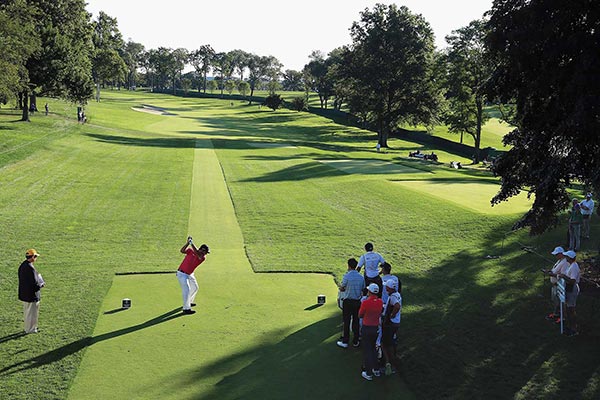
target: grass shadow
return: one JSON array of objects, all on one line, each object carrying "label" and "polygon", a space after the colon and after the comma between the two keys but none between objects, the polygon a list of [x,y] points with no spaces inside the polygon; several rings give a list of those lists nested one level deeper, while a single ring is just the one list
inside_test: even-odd
[{"label": "grass shadow", "polygon": [[83,338],[37,356],[31,358],[8,366],[0,370],[0,376],[13,374],[30,369],[39,368],[52,364],[78,352],[96,343],[100,342],[141,330],[182,316],[181,308],[176,308],[140,324],[121,329],[96,336]]}]

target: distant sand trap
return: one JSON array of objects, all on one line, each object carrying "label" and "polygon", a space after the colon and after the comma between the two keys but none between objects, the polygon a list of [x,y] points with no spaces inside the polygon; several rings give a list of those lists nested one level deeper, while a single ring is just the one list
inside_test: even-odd
[{"label": "distant sand trap", "polygon": [[260,148],[297,148],[296,146],[288,145],[290,144],[280,143],[264,143],[248,142],[248,143],[251,147]]},{"label": "distant sand trap", "polygon": [[431,196],[452,202],[463,207],[468,208],[477,212],[496,215],[506,215],[526,212],[531,207],[533,199],[527,200],[527,194],[523,192],[517,196],[512,198],[507,202],[503,202],[492,207],[490,201],[493,196],[499,191],[501,185],[490,182],[473,182],[439,181],[420,180],[418,181],[399,181],[395,183],[410,189],[423,192],[424,197]]},{"label": "distant sand trap", "polygon": [[423,173],[423,171],[403,165],[381,160],[355,159],[351,160],[347,159],[345,160],[317,160],[323,163],[346,173],[351,174],[396,174],[419,173]]},{"label": "distant sand trap", "polygon": [[177,114],[170,113],[165,110],[165,109],[149,105],[142,105],[142,107],[141,108],[137,107],[132,107],[132,110],[140,112],[143,112],[156,115],[172,116]]}]

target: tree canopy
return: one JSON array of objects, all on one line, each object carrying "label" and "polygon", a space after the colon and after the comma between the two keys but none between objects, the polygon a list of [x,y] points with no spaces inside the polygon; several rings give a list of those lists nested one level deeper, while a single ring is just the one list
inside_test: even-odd
[{"label": "tree canopy", "polygon": [[571,1],[549,0],[545,1],[495,0],[490,14],[488,44],[496,67],[487,92],[499,101],[515,104],[515,123],[517,128],[504,138],[504,143],[513,147],[495,163],[493,170],[502,180],[502,188],[492,201],[498,203],[527,189],[534,197],[533,207],[514,227],[529,226],[532,234],[541,233],[558,222],[557,216],[569,203],[568,187],[575,181],[580,182],[587,188],[600,193],[600,82],[600,8],[594,0]]}]

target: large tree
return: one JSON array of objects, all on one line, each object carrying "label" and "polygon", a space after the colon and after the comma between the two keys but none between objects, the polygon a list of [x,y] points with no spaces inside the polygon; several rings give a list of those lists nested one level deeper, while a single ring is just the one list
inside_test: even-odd
[{"label": "large tree", "polygon": [[319,97],[321,108],[327,108],[329,98],[333,95],[334,88],[334,84],[330,74],[328,74],[330,64],[328,60],[322,52],[317,50],[312,52],[309,56],[310,62],[304,67],[305,75],[309,80],[308,82],[311,87],[311,89],[317,93]]},{"label": "large tree", "polygon": [[100,87],[107,82],[119,82],[124,79],[127,72],[127,66],[120,53],[124,47],[124,42],[121,35],[116,18],[110,16],[102,11],[100,11],[97,19],[92,22],[94,51],[92,72],[96,88],[96,101],[100,101]]},{"label": "large tree", "polygon": [[140,43],[133,42],[130,38],[125,45],[122,51],[121,56],[125,62],[127,66],[128,70],[127,77],[127,85],[130,90],[136,86],[136,80],[138,73],[138,68],[145,66],[145,50],[144,46]]},{"label": "large tree", "polygon": [[439,104],[439,98],[432,79],[432,68],[434,49],[433,33],[429,24],[422,16],[411,13],[409,9],[403,6],[376,4],[372,10],[367,9],[361,13],[361,20],[354,23],[351,29],[352,43],[343,56],[344,60],[343,76],[357,88],[351,92],[361,95],[362,99],[350,98],[348,102],[353,113],[365,115],[378,131],[378,141],[381,146],[386,147],[389,133],[402,123],[431,126],[435,123]]},{"label": "large tree", "polygon": [[16,94],[27,88],[28,80],[28,73],[24,66],[26,61],[34,52],[39,50],[40,40],[35,31],[34,16],[27,8],[25,0],[14,0],[0,3],[0,103],[5,103]]},{"label": "large tree", "polygon": [[248,82],[250,86],[251,94],[250,92],[249,104],[252,104],[252,98],[254,91],[258,84],[264,80],[269,81],[276,78],[280,72],[281,68],[281,63],[273,56],[259,56],[251,53],[248,63],[249,75]]},{"label": "large tree", "polygon": [[475,164],[480,161],[480,149],[482,126],[488,118],[484,110],[486,99],[484,87],[491,75],[492,66],[485,45],[486,26],[484,20],[474,20],[467,26],[454,31],[445,38],[450,47],[444,55],[446,69],[444,74],[446,86],[446,95],[449,107],[443,118],[448,127],[450,132],[463,134],[467,133],[473,137],[475,150],[474,159]]},{"label": "large tree", "polygon": [[501,102],[513,102],[516,107],[515,122],[517,128],[505,136],[504,143],[513,147],[494,164],[493,171],[502,178],[502,188],[492,201],[498,203],[527,189],[534,196],[533,206],[514,227],[529,226],[532,234],[541,233],[558,222],[557,216],[569,203],[568,188],[575,180],[600,194],[600,75],[600,8],[595,0],[568,1],[550,0],[495,0],[491,11],[488,42],[496,67],[488,91]]},{"label": "large tree", "polygon": [[[206,93],[207,85],[207,75],[213,63],[215,55],[216,54],[213,48],[209,45],[202,45],[195,51],[191,52],[190,57],[190,62],[198,74],[203,77],[203,85],[202,83],[203,92]],[[200,91],[200,86],[197,90]]]},{"label": "large tree", "polygon": [[[85,2],[81,0],[56,0],[52,1],[38,0],[28,0],[19,3],[33,18],[24,25],[23,29],[28,32],[28,37],[24,39],[30,43],[24,46],[40,43],[39,47],[28,55],[23,64],[19,65],[20,72],[20,95],[23,101],[22,106],[23,113],[22,120],[29,121],[28,100],[30,94],[34,100],[37,94],[60,96],[78,103],[85,103],[92,93],[91,64],[90,57],[92,51],[90,17],[85,8]],[[13,0],[1,0],[0,4],[5,6],[17,3]],[[33,31],[29,24],[33,23]],[[13,14],[17,19],[19,14]]]}]

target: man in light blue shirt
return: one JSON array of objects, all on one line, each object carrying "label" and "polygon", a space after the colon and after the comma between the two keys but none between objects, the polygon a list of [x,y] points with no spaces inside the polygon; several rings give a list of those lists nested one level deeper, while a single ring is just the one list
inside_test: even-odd
[{"label": "man in light blue shirt", "polygon": [[382,280],[379,274],[379,266],[385,262],[384,258],[378,253],[373,251],[373,244],[368,242],[365,246],[366,253],[361,256],[358,262],[358,266],[357,270],[360,272],[361,267],[364,266],[365,268],[365,284],[368,285],[372,283],[378,284],[379,289],[378,295],[381,299],[383,286]]},{"label": "man in light blue shirt", "polygon": [[340,293],[340,298],[342,302],[343,324],[343,335],[341,340],[337,341],[338,346],[344,348],[348,347],[350,332],[350,325],[352,325],[353,341],[353,347],[359,347],[359,321],[358,312],[360,308],[362,292],[365,287],[365,281],[363,277],[356,269],[358,263],[355,258],[350,258],[347,263],[348,267],[348,272],[344,275],[341,283],[339,287]]}]

